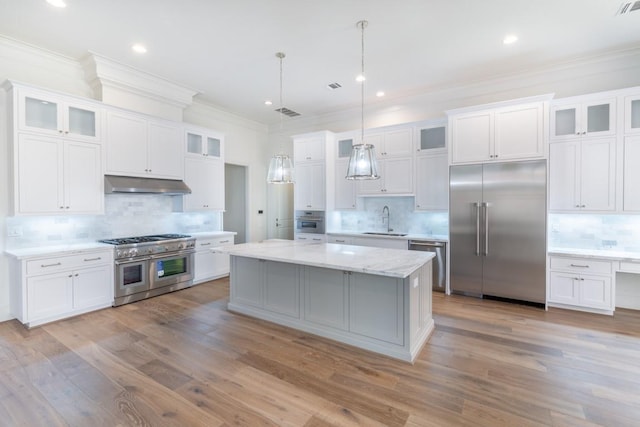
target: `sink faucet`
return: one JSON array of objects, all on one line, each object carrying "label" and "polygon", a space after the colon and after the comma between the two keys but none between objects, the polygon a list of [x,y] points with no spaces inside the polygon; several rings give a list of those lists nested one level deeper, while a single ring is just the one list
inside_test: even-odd
[{"label": "sink faucet", "polygon": [[392,230],[390,227],[390,212],[388,206],[385,205],[383,208],[382,213],[382,221],[384,225],[386,219],[387,228],[387,232],[393,231]]}]

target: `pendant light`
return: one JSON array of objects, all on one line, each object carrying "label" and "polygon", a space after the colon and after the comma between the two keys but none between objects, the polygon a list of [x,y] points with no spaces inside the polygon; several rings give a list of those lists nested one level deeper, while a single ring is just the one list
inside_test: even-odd
[{"label": "pendant light", "polygon": [[[274,155],[270,162],[267,179],[267,182],[273,184],[291,184],[294,182],[293,177],[293,167],[291,159],[288,155],[282,153]],[[283,59],[286,55],[282,52],[278,52],[274,55],[280,60],[280,107],[279,111],[280,115],[280,130],[282,134],[282,131],[283,92],[282,88],[283,76]]]},{"label": "pendant light", "polygon": [[364,54],[364,29],[368,26],[368,21],[362,20],[355,25],[361,29],[361,45],[362,49],[361,62],[361,74],[357,79],[361,84],[361,143],[353,146],[350,156],[346,179],[353,180],[374,180],[379,178],[375,148],[372,144],[368,144],[364,142],[364,83],[365,79]]}]

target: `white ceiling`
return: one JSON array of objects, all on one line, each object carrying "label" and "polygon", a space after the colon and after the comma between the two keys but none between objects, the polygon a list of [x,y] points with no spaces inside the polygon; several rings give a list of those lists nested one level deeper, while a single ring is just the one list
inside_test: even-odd
[{"label": "white ceiling", "polygon": [[[614,51],[640,47],[640,10],[623,16],[614,16],[623,0],[199,0],[65,0],[69,7],[57,9],[40,0],[0,0],[0,34],[77,59],[84,57],[91,51],[198,91],[198,98],[244,117],[264,123],[277,123],[280,115],[272,111],[279,106],[279,63],[274,53],[284,51],[284,106],[308,116],[360,105],[360,88],[354,79],[360,69],[360,31],[356,26],[357,21],[365,19],[370,23],[365,32],[366,102],[374,102],[376,90],[385,90],[388,99],[551,66],[557,63]],[[136,42],[144,43],[149,51],[143,55],[133,53],[129,47]],[[501,41],[507,33],[515,33],[520,38],[516,44],[505,46]],[[344,87],[333,91],[325,87],[333,81]],[[271,108],[264,105],[265,99],[273,99]]]}]

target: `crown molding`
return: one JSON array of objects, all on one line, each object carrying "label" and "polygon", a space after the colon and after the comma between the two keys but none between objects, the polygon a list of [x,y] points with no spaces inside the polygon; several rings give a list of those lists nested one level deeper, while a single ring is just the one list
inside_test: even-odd
[{"label": "crown molding", "polygon": [[105,90],[113,89],[134,94],[138,96],[150,99],[170,105],[179,109],[183,109],[192,104],[194,96],[199,93],[198,91],[178,84],[166,79],[137,69],[90,51],[80,62],[85,72],[85,78],[100,100],[104,100]]}]

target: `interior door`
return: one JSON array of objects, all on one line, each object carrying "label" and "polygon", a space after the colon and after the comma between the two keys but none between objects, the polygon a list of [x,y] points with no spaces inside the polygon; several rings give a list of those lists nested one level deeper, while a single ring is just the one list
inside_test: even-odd
[{"label": "interior door", "polygon": [[480,206],[482,202],[482,165],[451,166],[450,175],[450,284],[452,292],[462,293],[480,296],[482,292],[482,280],[483,268],[481,252],[481,211]]},{"label": "interior door", "polygon": [[289,184],[270,184],[268,187],[268,217],[269,221],[268,230],[268,238],[275,238],[292,240],[294,235],[293,185]]},{"label": "interior door", "polygon": [[484,164],[483,183],[483,212],[486,236],[481,249],[484,261],[482,294],[542,303],[545,303],[546,233],[546,161],[540,161]]}]

